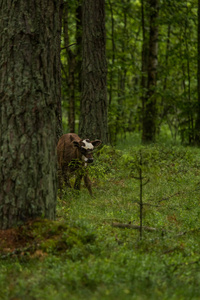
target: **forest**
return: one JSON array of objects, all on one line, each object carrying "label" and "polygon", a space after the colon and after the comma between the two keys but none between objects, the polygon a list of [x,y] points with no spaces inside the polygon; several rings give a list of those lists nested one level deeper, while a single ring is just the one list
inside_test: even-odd
[{"label": "forest", "polygon": [[[152,90],[154,106],[152,112],[153,123],[149,127],[153,127],[150,142],[166,135],[175,141],[177,140],[184,144],[193,144],[198,143],[199,96],[198,91],[199,82],[198,67],[199,58],[198,45],[198,6],[197,1],[182,1],[164,0],[159,2],[157,1],[118,1],[114,3],[106,0],[105,6],[106,14],[105,18],[106,34],[107,85],[108,111],[108,123],[109,141],[112,145],[116,145],[117,139],[124,139],[128,133],[137,132],[143,136],[142,141],[149,141],[144,132],[146,127],[150,130],[143,120],[148,115],[150,98],[149,93],[149,85],[153,86]],[[78,2],[68,2],[68,11],[64,13],[68,20],[63,36],[63,43],[61,55],[62,61],[62,83],[63,119],[65,131],[73,132],[77,129],[80,111],[80,70],[81,66],[79,49],[81,42],[79,35],[81,22]],[[155,43],[150,42],[150,38]],[[154,74],[149,74],[151,70]]]},{"label": "forest", "polygon": [[0,299],[5,300],[86,300],[146,300],[152,299],[193,300],[200,299],[200,149],[200,0],[40,0],[12,1],[0,0],[0,162]]}]

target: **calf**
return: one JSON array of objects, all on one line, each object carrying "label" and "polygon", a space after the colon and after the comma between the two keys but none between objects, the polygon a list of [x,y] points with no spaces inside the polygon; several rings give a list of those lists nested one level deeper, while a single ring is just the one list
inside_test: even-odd
[{"label": "calf", "polygon": [[58,166],[58,171],[59,187],[61,190],[64,179],[65,185],[70,187],[69,177],[71,173],[77,170],[77,174],[74,186],[75,189],[80,190],[80,186],[82,177],[84,177],[84,181],[86,186],[89,191],[90,195],[92,195],[91,182],[88,176],[87,169],[87,164],[93,162],[93,157],[92,153],[93,149],[99,146],[102,142],[99,140],[90,141],[89,139],[81,139],[77,134],[73,133],[64,134],[59,140],[57,146]]}]

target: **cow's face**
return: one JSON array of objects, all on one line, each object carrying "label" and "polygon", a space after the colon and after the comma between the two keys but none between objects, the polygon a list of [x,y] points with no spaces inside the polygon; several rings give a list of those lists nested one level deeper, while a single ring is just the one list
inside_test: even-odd
[{"label": "cow's face", "polygon": [[80,151],[82,160],[87,164],[88,163],[92,163],[93,161],[93,152],[94,148],[98,147],[102,142],[99,140],[91,141],[88,139],[84,139],[79,142],[75,141],[73,142],[75,147],[77,147],[79,150]]}]

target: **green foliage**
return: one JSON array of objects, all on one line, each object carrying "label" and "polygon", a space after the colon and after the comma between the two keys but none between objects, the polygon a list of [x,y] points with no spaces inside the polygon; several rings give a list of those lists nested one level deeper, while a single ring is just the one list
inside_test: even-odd
[{"label": "green foliage", "polygon": [[[197,1],[191,0],[186,1],[178,0],[169,1],[160,1],[159,18],[158,22],[159,32],[158,70],[156,91],[155,91],[157,103],[157,131],[158,139],[163,128],[167,128],[170,135],[175,141],[179,139],[185,144],[190,144],[194,143],[195,135],[195,124],[197,117],[198,98],[197,91],[197,64],[198,60],[197,41]],[[142,74],[142,52],[143,34],[141,26],[141,1],[114,1],[110,0],[106,2],[106,51],[108,66],[107,82],[108,94],[108,118],[110,141],[112,145],[116,145],[117,139],[123,137],[130,132],[140,132],[142,128],[142,111],[143,109],[141,97],[149,90],[141,86]],[[62,90],[64,125],[64,132],[68,131],[67,122],[68,120],[70,87],[67,84],[69,75],[66,54],[63,50],[62,56],[63,74],[63,85]],[[75,11],[78,4],[76,1],[69,1],[69,35],[72,52],[76,53],[77,49],[74,43],[76,40],[76,18]],[[79,68],[75,75],[76,81],[74,90],[76,102],[76,130],[78,130],[79,115],[80,107],[80,86],[77,81],[79,76]],[[147,43],[149,38],[149,12],[148,1],[144,1],[144,18]]]}]

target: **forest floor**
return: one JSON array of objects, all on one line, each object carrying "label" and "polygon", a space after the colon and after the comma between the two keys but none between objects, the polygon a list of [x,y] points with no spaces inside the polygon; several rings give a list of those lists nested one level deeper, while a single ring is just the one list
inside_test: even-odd
[{"label": "forest floor", "polygon": [[[20,300],[25,299],[36,300],[89,299],[94,300],[107,299],[111,300],[148,299],[200,299],[200,149],[193,147],[185,147],[178,145],[161,143],[149,146],[142,146],[133,139],[129,138],[113,148],[105,146],[96,153],[94,165],[90,167],[90,177],[92,181],[94,197],[90,197],[86,188],[82,185],[80,193],[73,190],[66,190],[62,199],[58,199],[56,221],[38,220],[25,224],[18,228],[0,231],[0,300]],[[143,225],[140,231],[141,221]]]}]

